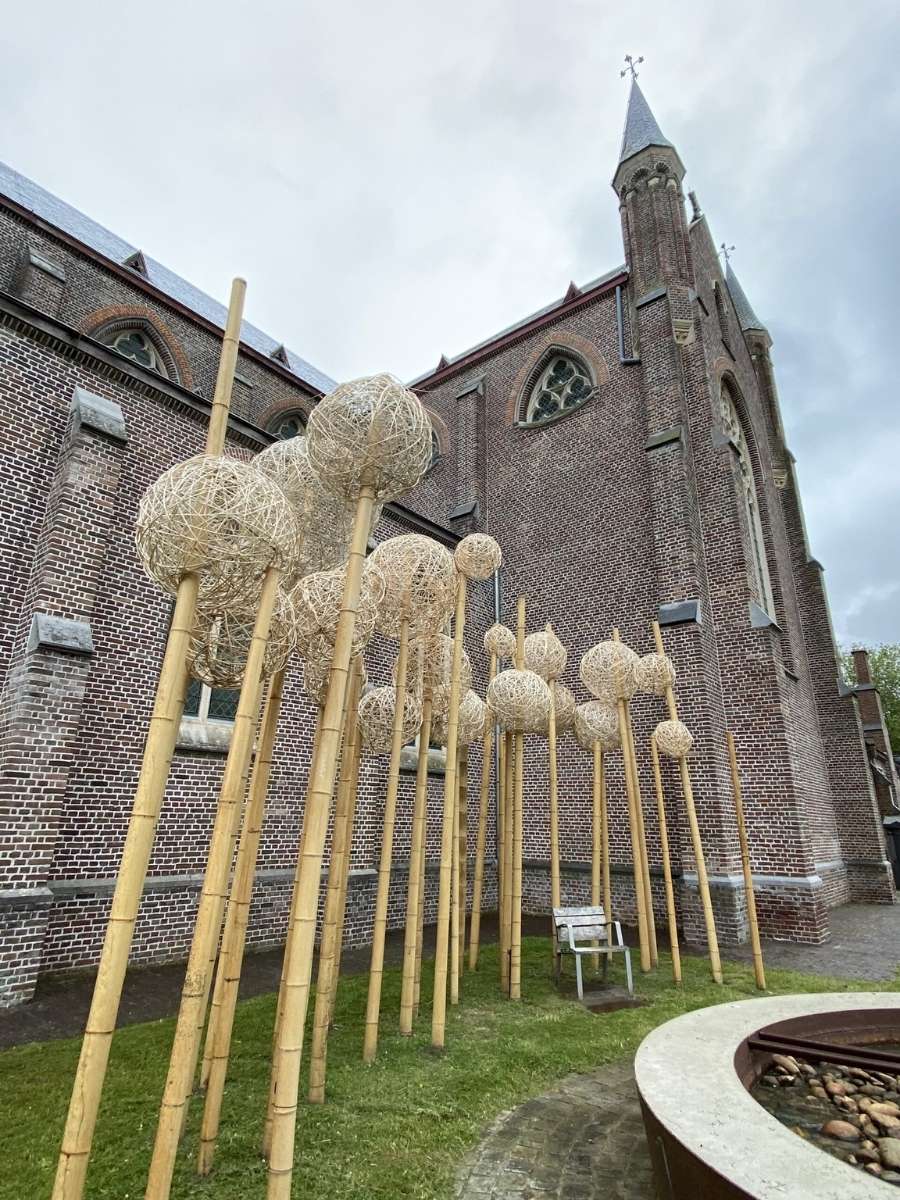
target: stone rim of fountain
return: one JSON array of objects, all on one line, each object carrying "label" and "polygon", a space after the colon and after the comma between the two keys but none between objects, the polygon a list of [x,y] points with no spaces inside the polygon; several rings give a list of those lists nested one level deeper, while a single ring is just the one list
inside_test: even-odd
[{"label": "stone rim of fountain", "polygon": [[746,1041],[760,1029],[785,1020],[874,1009],[900,1011],[900,993],[865,992],[810,994],[750,999],[700,1009],[669,1021],[644,1038],[635,1058],[635,1075],[656,1172],[666,1178],[673,1196],[690,1194],[675,1187],[676,1175],[696,1171],[694,1178],[709,1177],[712,1195],[752,1197],[756,1200],[779,1200],[807,1194],[810,1178],[815,1177],[817,1200],[872,1200],[886,1195],[885,1185],[809,1144],[777,1121],[749,1094],[736,1060],[746,1057]]}]

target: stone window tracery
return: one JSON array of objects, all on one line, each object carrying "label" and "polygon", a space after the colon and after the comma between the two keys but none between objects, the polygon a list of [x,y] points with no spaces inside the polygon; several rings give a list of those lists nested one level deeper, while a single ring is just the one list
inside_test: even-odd
[{"label": "stone window tracery", "polygon": [[525,412],[525,423],[538,424],[557,417],[584,404],[593,394],[595,389],[586,366],[575,356],[560,351],[552,354],[538,376],[528,397]]},{"label": "stone window tracery", "polygon": [[743,427],[732,396],[727,384],[722,386],[720,394],[720,412],[724,430],[734,448],[738,460],[740,497],[750,545],[750,563],[752,580],[756,593],[755,599],[770,617],[774,617],[775,608],[755,481],[750,453]]},{"label": "stone window tracery", "polygon": [[273,434],[278,438],[284,440],[304,434],[305,429],[305,421],[302,413],[292,412],[279,414],[269,425],[269,432]]},{"label": "stone window tracery", "polygon": [[131,327],[109,330],[101,337],[102,341],[121,355],[162,376],[168,378],[169,372],[157,347],[145,331]]}]

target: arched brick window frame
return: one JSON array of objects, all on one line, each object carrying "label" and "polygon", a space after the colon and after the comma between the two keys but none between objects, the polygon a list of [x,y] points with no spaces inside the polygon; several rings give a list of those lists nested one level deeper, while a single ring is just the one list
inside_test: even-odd
[{"label": "arched brick window frame", "polygon": [[[597,390],[609,381],[609,368],[603,356],[594,344],[582,336],[566,331],[555,329],[547,332],[529,347],[530,355],[515,378],[507,400],[506,415],[508,423],[519,425],[525,428],[543,428],[580,411],[595,398]],[[593,389],[589,398],[582,403],[544,422],[527,422],[526,417],[529,400],[533,389],[552,359],[557,354],[573,358],[585,368]]]},{"label": "arched brick window frame", "polygon": [[165,377],[189,389],[193,389],[193,377],[188,360],[179,342],[170,329],[153,314],[142,308],[131,306],[110,306],[93,312],[82,324],[81,331],[98,341],[104,341],[117,332],[133,329],[142,333],[152,344],[165,370]]},{"label": "arched brick window frame", "polygon": [[447,427],[443,419],[431,408],[425,405],[426,411],[430,419],[432,427],[432,443],[433,451],[432,456],[428,469],[429,473],[445,456],[449,447],[449,437]]},{"label": "arched brick window frame", "polygon": [[298,396],[289,400],[282,399],[266,408],[253,419],[255,424],[268,432],[272,432],[279,422],[289,417],[296,416],[305,428],[308,423],[312,404],[303,397]]}]

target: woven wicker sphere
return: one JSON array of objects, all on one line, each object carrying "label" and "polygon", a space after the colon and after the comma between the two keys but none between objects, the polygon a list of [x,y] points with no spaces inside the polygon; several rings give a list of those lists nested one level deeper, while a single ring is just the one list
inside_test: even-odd
[{"label": "woven wicker sphere", "polygon": [[405,617],[408,623],[410,637],[431,636],[442,628],[453,611],[457,586],[457,573],[453,557],[448,550],[433,539],[416,533],[390,538],[376,546],[369,559],[382,573],[387,587],[378,623],[378,630],[390,638],[399,639],[401,622]]},{"label": "woven wicker sphere", "polygon": [[555,722],[557,734],[561,735],[573,729],[575,720],[576,704],[575,696],[565,685],[555,682],[553,688],[555,707]]},{"label": "woven wicker sphere", "polygon": [[310,462],[325,486],[337,494],[356,500],[363,486],[372,486],[376,499],[387,501],[395,499],[409,491],[418,483],[430,464],[432,452],[432,429],[430,419],[418,398],[391,375],[381,374],[342,384],[321,400],[312,411],[307,428],[307,445]]},{"label": "woven wicker sphere", "polygon": [[515,658],[516,649],[516,638],[514,633],[507,627],[496,622],[486,630],[484,637],[484,645],[486,653],[495,655],[499,661]]},{"label": "woven wicker sphere", "polygon": [[620,741],[618,717],[616,709],[602,701],[591,701],[577,706],[575,711],[574,726],[575,737],[581,747],[586,750],[592,750],[595,742],[599,742],[602,750],[607,752],[619,749]]},{"label": "woven wicker sphere", "polygon": [[637,672],[638,655],[623,643],[609,640],[600,643],[589,649],[581,660],[580,675],[582,682],[595,697],[609,702],[631,699],[637,687]]},{"label": "woven wicker sphere", "polygon": [[235,602],[250,601],[258,590],[261,577],[271,564],[289,572],[298,557],[299,537],[298,525],[281,489],[271,479],[247,463],[222,456],[200,455],[173,466],[148,488],[139,505],[135,535],[137,551],[149,576],[167,592],[175,594],[184,575],[192,572],[200,576],[200,601],[206,608],[223,610]]},{"label": "woven wicker sphere", "polygon": [[[331,669],[331,654],[326,660],[314,660],[306,661],[303,666],[303,687],[308,696],[319,706],[324,706],[326,701]],[[365,688],[367,681],[367,673],[364,663],[361,663],[361,688]]]},{"label": "woven wicker sphere", "polygon": [[[370,754],[390,753],[392,743],[396,693],[393,686],[388,685],[374,688],[367,692],[359,703],[358,716],[363,748]],[[416,737],[421,723],[421,706],[418,696],[407,691],[404,703],[403,730],[403,743],[407,744]]]},{"label": "woven wicker sphere", "polygon": [[[452,668],[453,638],[444,634],[438,634],[427,640],[424,646],[423,683],[426,690],[431,692],[433,716],[439,717],[448,711]],[[459,693],[461,697],[472,687],[472,666],[467,652],[463,648],[461,658]]]},{"label": "woven wicker sphere", "polygon": [[[342,566],[332,570],[308,574],[296,588],[296,598],[298,633],[301,645],[315,647],[318,639],[334,644],[343,597],[346,569]],[[360,653],[371,640],[385,596],[385,581],[381,571],[369,557],[364,566],[359,601],[351,648],[352,655]]]},{"label": "woven wicker sphere", "polygon": [[[189,648],[189,662],[192,676],[211,687],[234,688],[241,686],[254,628],[256,612],[252,607],[245,606],[239,609],[230,609],[223,614],[209,612],[203,609],[198,610]],[[295,607],[290,595],[280,588],[276,597],[264,659],[263,677],[269,677],[284,666],[297,643],[297,624]]]},{"label": "woven wicker sphere", "polygon": [[675,669],[671,659],[666,655],[653,652],[643,656],[638,661],[636,674],[637,682],[637,690],[654,695],[664,696],[669,688],[674,685],[675,677]]},{"label": "woven wicker sphere", "polygon": [[680,720],[668,720],[660,723],[654,731],[654,736],[658,750],[662,754],[677,759],[685,758],[693,744],[693,737],[687,727]]},{"label": "woven wicker sphere", "polygon": [[487,693],[487,702],[499,725],[506,731],[526,733],[540,733],[546,730],[551,700],[549,687],[541,677],[532,671],[511,669],[499,673],[489,685]]},{"label": "woven wicker sphere", "polygon": [[[473,690],[468,689],[462,697],[459,708],[457,738],[458,746],[466,746],[481,740],[484,735],[488,711],[488,707]],[[444,712],[432,721],[432,739],[434,743],[446,746],[447,740],[447,723],[448,713]]]},{"label": "woven wicker sphere", "polygon": [[491,537],[481,533],[473,533],[463,538],[458,544],[454,552],[454,557],[458,570],[470,580],[483,580],[489,578],[501,566],[502,556],[500,545]]},{"label": "woven wicker sphere", "polygon": [[550,627],[545,630],[531,634],[524,639],[524,663],[526,668],[535,672],[548,681],[557,679],[565,669],[567,661],[567,651]]}]

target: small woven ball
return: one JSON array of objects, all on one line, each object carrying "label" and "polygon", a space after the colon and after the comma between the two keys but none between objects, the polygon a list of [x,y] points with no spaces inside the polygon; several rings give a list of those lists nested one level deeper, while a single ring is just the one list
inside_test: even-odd
[{"label": "small woven ball", "polygon": [[[331,669],[331,656],[326,660],[314,660],[306,661],[303,666],[303,687],[308,696],[320,706],[324,706],[326,701]],[[361,662],[361,689],[366,687],[367,675],[365,664]]]},{"label": "small woven ball", "polygon": [[183,576],[192,572],[200,577],[199,601],[204,607],[221,611],[236,602],[249,601],[257,593],[261,577],[270,565],[287,571],[298,558],[299,532],[295,518],[280,487],[249,463],[221,456],[200,455],[173,466],[145,491],[139,506],[135,532],[136,549],[149,576],[164,590],[174,595]]},{"label": "small woven ball", "polygon": [[501,548],[494,538],[482,533],[473,533],[463,538],[458,544],[454,552],[455,565],[463,575],[472,580],[483,580],[491,577],[501,564],[502,560]]},{"label": "small woven ball", "polygon": [[[473,690],[469,689],[465,692],[460,703],[458,715],[457,742],[458,746],[469,745],[483,738],[488,711],[487,706]],[[445,711],[432,722],[432,740],[438,744],[446,746],[447,736],[447,719],[448,715]]]},{"label": "small woven ball", "polygon": [[549,625],[545,630],[528,635],[524,641],[524,663],[526,668],[534,671],[547,681],[556,679],[564,672],[567,661],[567,651]]},{"label": "small woven ball", "polygon": [[484,636],[484,645],[486,653],[496,655],[497,660],[514,659],[516,651],[516,638],[514,633],[507,627],[496,622],[488,628]]},{"label": "small woven ball", "polygon": [[[192,676],[211,687],[234,688],[241,686],[254,629],[256,614],[252,607],[245,606],[239,609],[230,609],[223,613],[212,613],[198,608],[189,648],[189,667]],[[295,607],[290,595],[279,587],[276,597],[263,662],[263,679],[273,675],[284,666],[297,643],[297,625]]]},{"label": "small woven ball", "polygon": [[553,687],[556,732],[560,735],[573,729],[574,725],[576,708],[576,698],[569,688],[555,681]]},{"label": "small woven ball", "polygon": [[487,693],[487,702],[499,725],[506,731],[526,733],[540,733],[546,730],[551,699],[548,684],[533,671],[509,669],[500,673],[490,683]]},{"label": "small woven ball", "polygon": [[[448,635],[439,634],[427,640],[424,647],[423,678],[423,687],[431,693],[433,715],[437,717],[446,712],[449,705],[453,648],[454,639]],[[467,652],[463,648],[461,658],[459,692],[461,697],[472,687],[472,666]]]},{"label": "small woven ball", "polygon": [[[362,747],[372,754],[390,753],[392,745],[396,694],[395,688],[389,685],[374,688],[367,692],[359,702],[358,716]],[[410,743],[416,737],[421,721],[421,705],[417,696],[407,691],[404,702],[402,744]]]},{"label": "small woven ball", "polygon": [[590,701],[576,707],[574,719],[574,732],[579,745],[586,750],[592,750],[595,742],[599,742],[602,750],[606,752],[618,749],[621,745],[617,710],[603,701]]},{"label": "small woven ball", "polygon": [[[343,566],[328,571],[311,573],[300,582],[295,593],[299,639],[302,645],[314,644],[318,638],[334,645],[341,611],[347,567]],[[385,581],[381,571],[370,555],[364,564],[357,612],[351,648],[351,655],[359,654],[371,640],[385,596]]]},{"label": "small woven ball", "polygon": [[372,487],[376,499],[387,501],[395,499],[409,491],[418,483],[430,464],[432,453],[432,423],[416,395],[387,373],[344,383],[321,399],[311,413],[307,428],[307,446],[310,462],[325,486],[336,493],[356,500],[364,486]]},{"label": "small woven ball", "polygon": [[636,671],[637,685],[637,690],[654,695],[664,696],[669,688],[675,685],[675,669],[671,659],[666,655],[653,652],[639,658]]},{"label": "small woven ball", "polygon": [[411,637],[430,636],[442,628],[453,611],[457,587],[457,572],[453,557],[447,549],[433,539],[422,535],[412,534],[390,538],[376,546],[369,560],[381,570],[386,583],[386,593],[378,624],[379,631],[394,639],[399,638],[402,620],[406,617]]},{"label": "small woven ball", "polygon": [[587,689],[597,698],[608,701],[629,700],[637,688],[636,674],[638,658],[634,651],[622,643],[610,640],[602,642],[589,649],[581,660],[580,677]]},{"label": "small woven ball", "polygon": [[685,758],[693,744],[693,736],[685,725],[680,720],[668,720],[660,723],[654,731],[654,736],[658,750],[662,754],[677,759]]}]

